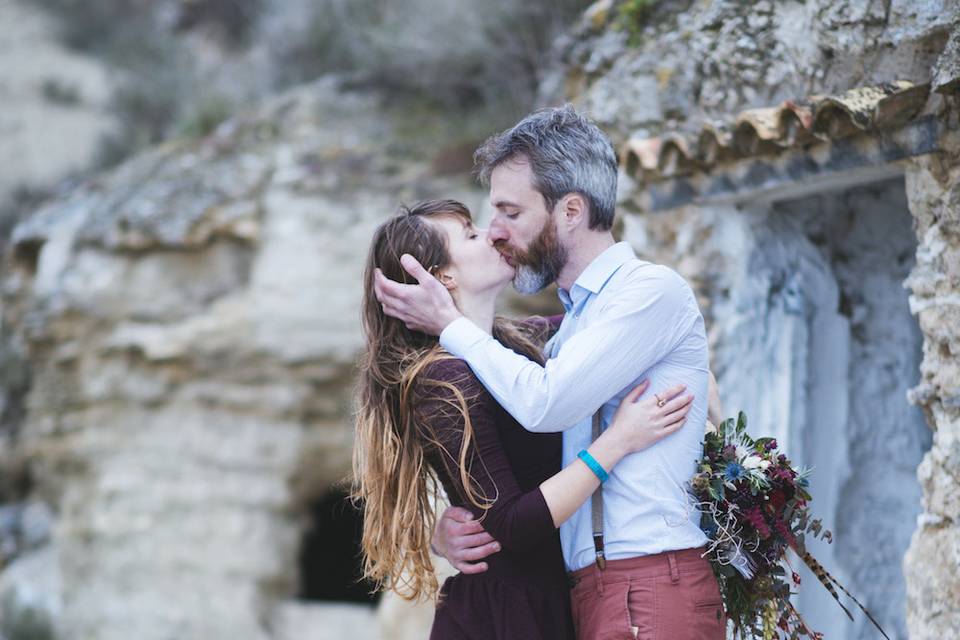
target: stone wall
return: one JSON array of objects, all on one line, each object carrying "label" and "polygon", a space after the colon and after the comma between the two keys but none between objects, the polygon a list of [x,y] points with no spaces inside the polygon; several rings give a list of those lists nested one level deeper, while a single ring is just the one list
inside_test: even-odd
[{"label": "stone wall", "polygon": [[960,624],[960,141],[954,133],[947,142],[944,152],[910,163],[907,175],[908,194],[918,240],[917,264],[906,283],[911,292],[910,304],[924,334],[923,358],[920,383],[911,392],[911,400],[922,408],[934,432],[932,449],[925,455],[918,472],[923,491],[923,511],[904,563],[908,586],[907,601],[908,621],[912,638],[927,639],[956,637]]}]

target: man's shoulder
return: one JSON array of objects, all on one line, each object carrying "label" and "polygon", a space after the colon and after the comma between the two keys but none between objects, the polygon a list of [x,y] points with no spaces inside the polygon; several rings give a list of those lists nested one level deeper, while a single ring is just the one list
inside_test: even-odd
[{"label": "man's shoulder", "polygon": [[688,290],[690,289],[690,285],[678,272],[666,265],[646,261],[639,258],[634,258],[624,263],[616,275],[622,285],[640,285],[647,287]]}]

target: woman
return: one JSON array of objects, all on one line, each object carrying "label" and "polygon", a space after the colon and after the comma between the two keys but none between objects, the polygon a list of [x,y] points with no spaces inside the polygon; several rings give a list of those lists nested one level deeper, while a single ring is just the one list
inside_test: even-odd
[{"label": "woman", "polygon": [[[354,461],[356,496],[364,506],[363,544],[366,576],[379,584],[385,583],[409,599],[431,597],[438,590],[428,550],[439,483],[452,504],[470,509],[502,546],[502,551],[490,559],[486,573],[454,576],[444,583],[430,638],[522,639],[573,639],[569,605],[569,589],[556,530],[600,485],[594,471],[580,460],[559,471],[561,435],[528,433],[494,401],[465,363],[441,351],[436,338],[408,330],[402,322],[384,315],[372,289],[375,268],[399,282],[408,278],[398,259],[407,252],[425,264],[450,291],[461,312],[512,349],[543,362],[542,345],[555,324],[543,319],[516,323],[494,317],[496,295],[513,279],[514,270],[473,223],[469,211],[457,201],[427,201],[402,212],[376,229],[366,267],[363,319],[367,348],[360,365],[359,410]],[[610,426],[587,450],[604,469],[611,469],[625,455],[644,448],[681,428],[693,399],[679,386],[658,394],[670,400],[660,409],[654,401],[635,402],[646,388],[644,382],[624,400]]]}]

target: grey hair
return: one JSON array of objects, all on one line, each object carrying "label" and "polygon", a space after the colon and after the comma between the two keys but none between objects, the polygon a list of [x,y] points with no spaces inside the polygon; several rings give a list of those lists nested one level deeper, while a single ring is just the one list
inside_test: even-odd
[{"label": "grey hair", "polygon": [[570,193],[579,193],[588,203],[590,229],[610,230],[613,225],[617,186],[617,159],[611,142],[598,126],[575,110],[569,103],[560,107],[542,109],[527,116],[511,128],[487,139],[475,152],[474,159],[477,174],[483,184],[488,186],[491,172],[502,163],[522,157],[530,163],[535,188],[542,194],[548,210],[552,210],[559,200]]}]

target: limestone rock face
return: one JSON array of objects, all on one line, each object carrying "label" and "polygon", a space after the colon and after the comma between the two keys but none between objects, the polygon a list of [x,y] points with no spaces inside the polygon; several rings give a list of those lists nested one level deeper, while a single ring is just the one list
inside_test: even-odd
[{"label": "limestone rock face", "polygon": [[601,13],[591,12],[557,45],[560,63],[547,73],[540,89],[542,102],[570,100],[587,110],[620,143],[633,134],[654,136],[664,130],[684,130],[747,108],[767,106],[813,94],[828,94],[867,84],[905,78],[917,83],[928,79],[957,14],[956,4],[939,0],[881,3],[860,0],[789,2],[723,0],[708,2],[682,0],[655,3],[649,13],[634,17],[620,16],[616,9]]},{"label": "limestone rock face", "polygon": [[[272,624],[297,618],[271,613],[274,605],[294,595],[298,581],[296,557],[309,503],[348,475],[352,445],[351,402],[354,363],[361,346],[359,319],[362,271],[371,230],[403,201],[430,195],[456,197],[475,209],[483,197],[464,177],[430,178],[428,161],[392,151],[392,126],[371,97],[340,91],[332,79],[280,96],[261,109],[227,121],[207,140],[161,145],[48,205],[13,231],[13,249],[3,280],[6,322],[18,328],[31,362],[33,379],[15,451],[30,469],[37,495],[55,508],[56,520],[51,544],[59,554],[64,604],[57,626],[62,638],[268,638]],[[308,627],[293,636],[287,623],[282,637],[313,637]]]},{"label": "limestone rock face", "polygon": [[69,51],[58,42],[53,21],[40,10],[18,0],[8,0],[0,4],[0,66],[4,71],[0,80],[0,97],[4,103],[0,115],[0,161],[5,169],[0,174],[0,203],[4,203],[19,188],[43,188],[72,173],[86,169],[93,159],[101,136],[115,125],[107,107],[112,85],[107,70],[98,61]]}]

